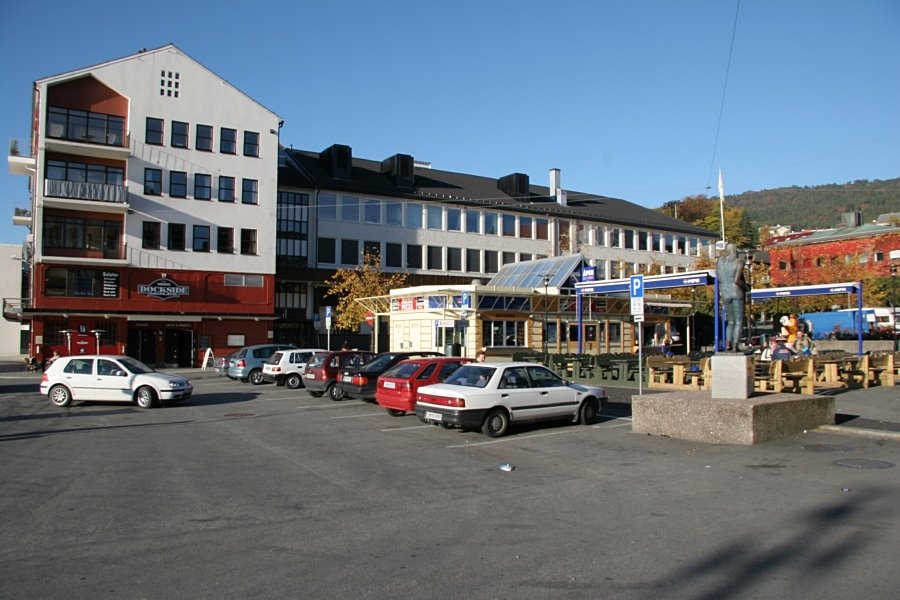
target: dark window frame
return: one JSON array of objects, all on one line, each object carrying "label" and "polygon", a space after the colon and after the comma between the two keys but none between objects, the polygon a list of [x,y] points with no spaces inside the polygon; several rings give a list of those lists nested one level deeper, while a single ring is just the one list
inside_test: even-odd
[{"label": "dark window frame", "polygon": [[189,133],[190,127],[189,123],[173,120],[171,124],[170,145],[174,148],[189,148]]},{"label": "dark window frame", "polygon": [[221,127],[220,130],[220,153],[225,154],[237,154],[237,131],[236,129]]},{"label": "dark window frame", "polygon": [[162,146],[164,141],[164,121],[165,120],[153,117],[146,117],[145,134],[145,144],[154,145]]},{"label": "dark window frame", "polygon": [[196,141],[195,146],[196,150],[206,152],[212,152],[214,140],[213,137],[213,126],[209,125],[198,124],[196,127]]},{"label": "dark window frame", "polygon": [[202,225],[193,225],[192,238],[192,250],[195,252],[210,252],[210,226]]}]

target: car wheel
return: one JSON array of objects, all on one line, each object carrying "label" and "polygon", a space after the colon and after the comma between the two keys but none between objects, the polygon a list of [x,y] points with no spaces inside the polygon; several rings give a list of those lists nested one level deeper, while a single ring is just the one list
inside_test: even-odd
[{"label": "car wheel", "polygon": [[70,405],[72,398],[69,389],[62,385],[56,385],[51,388],[48,395],[51,402],[54,406],[65,407]]},{"label": "car wheel", "polygon": [[389,408],[385,410],[387,410],[388,414],[394,417],[398,417],[406,415],[406,411],[395,409]]},{"label": "car wheel", "polygon": [[290,389],[296,389],[301,386],[302,380],[298,374],[291,374],[286,378],[284,382],[286,386]]},{"label": "car wheel", "polygon": [[334,401],[339,401],[343,399],[343,393],[338,388],[336,384],[331,384],[327,391],[330,398]]},{"label": "car wheel", "polygon": [[507,432],[509,424],[509,417],[505,410],[501,408],[493,408],[487,415],[482,425],[482,432],[489,437],[499,437],[503,435]]},{"label": "car wheel", "polygon": [[153,408],[156,404],[157,400],[155,391],[148,386],[141,386],[136,392],[136,403],[140,408],[145,409]]},{"label": "car wheel", "polygon": [[589,425],[593,423],[597,415],[597,409],[595,401],[588,399],[583,402],[579,409],[579,423],[583,425]]},{"label": "car wheel", "polygon": [[264,383],[262,372],[260,369],[253,369],[248,376],[248,380],[254,385],[260,385]]}]

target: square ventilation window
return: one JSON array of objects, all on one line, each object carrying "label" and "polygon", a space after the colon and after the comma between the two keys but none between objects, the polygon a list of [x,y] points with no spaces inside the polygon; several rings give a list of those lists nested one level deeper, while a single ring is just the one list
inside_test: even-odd
[{"label": "square ventilation window", "polygon": [[180,74],[177,72],[162,70],[160,76],[160,95],[163,96],[179,98]]}]

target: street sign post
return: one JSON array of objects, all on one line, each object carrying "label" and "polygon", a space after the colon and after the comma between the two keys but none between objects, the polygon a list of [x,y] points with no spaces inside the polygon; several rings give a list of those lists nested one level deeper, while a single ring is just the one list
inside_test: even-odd
[{"label": "street sign post", "polygon": [[630,276],[630,295],[631,315],[633,315],[635,323],[638,323],[637,329],[638,345],[639,371],[638,375],[639,391],[639,395],[642,395],[643,365],[642,354],[643,342],[642,335],[644,316],[644,280],[643,275],[639,274]]},{"label": "street sign post", "polygon": [[325,321],[327,334],[326,343],[326,348],[331,351],[330,340],[331,328],[332,308],[331,306],[325,306]]}]

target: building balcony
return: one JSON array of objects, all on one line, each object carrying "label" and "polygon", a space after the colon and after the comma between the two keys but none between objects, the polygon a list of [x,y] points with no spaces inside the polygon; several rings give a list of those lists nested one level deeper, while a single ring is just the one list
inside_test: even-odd
[{"label": "building balcony", "polygon": [[121,144],[109,144],[104,141],[95,144],[86,136],[82,139],[57,138],[49,137],[43,138],[46,151],[64,153],[72,155],[118,160],[126,160],[130,155],[130,144],[128,136],[123,137]]},{"label": "building balcony", "polygon": [[125,265],[129,262],[124,257],[125,251],[124,247],[105,249],[50,248],[44,247],[41,259],[42,263],[51,264],[96,265],[100,266]]},{"label": "building balcony", "polygon": [[17,226],[25,226],[31,228],[33,221],[32,216],[30,210],[23,209],[17,208],[14,213],[13,220],[13,224]]},{"label": "building balcony", "polygon": [[16,175],[33,176],[36,170],[36,159],[33,157],[27,157],[14,155],[10,155],[8,158],[8,167],[10,174]]},{"label": "building balcony", "polygon": [[23,319],[23,310],[31,308],[31,301],[27,298],[3,298],[3,317],[8,321],[21,322]]},{"label": "building balcony", "polygon": [[46,179],[44,187],[44,206],[68,209],[74,209],[121,214],[125,213],[128,209],[127,198],[127,187],[123,185],[115,185],[95,183],[54,180]]}]

